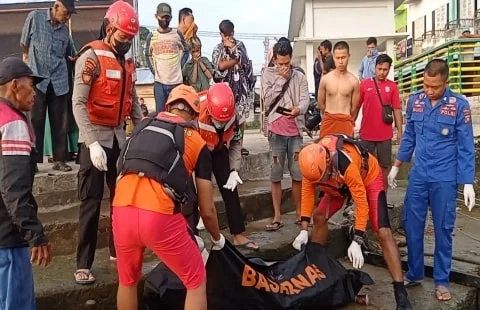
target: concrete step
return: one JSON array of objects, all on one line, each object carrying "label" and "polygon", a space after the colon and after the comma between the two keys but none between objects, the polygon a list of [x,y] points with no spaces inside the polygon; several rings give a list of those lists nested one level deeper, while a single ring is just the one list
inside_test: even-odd
[{"label": "concrete step", "polygon": [[[79,203],[74,203],[60,208],[46,208],[40,209],[39,217],[43,224],[50,241],[52,243],[54,255],[63,255],[75,253],[77,241],[78,219],[78,209]],[[238,187],[241,203],[244,213],[246,222],[249,222],[273,216],[273,212],[271,192],[271,183],[268,181],[254,181],[246,182]],[[97,248],[103,248],[108,246],[109,204],[108,199],[104,199],[102,206],[98,234]],[[282,205],[282,212],[287,212],[295,210],[290,198],[291,180],[286,177],[282,183],[283,192]],[[215,187],[215,205],[217,210],[220,227],[223,228],[227,227],[227,222],[225,206],[219,191]]]},{"label": "concrete step", "polygon": [[[78,204],[77,174],[79,166],[71,161],[72,171],[68,172],[60,172],[52,170],[52,164],[39,164],[39,171],[36,175],[33,189],[33,193],[41,210],[46,209],[60,210],[68,207],[73,204]],[[243,156],[241,168],[239,173],[243,181],[258,180],[263,180],[269,178],[270,172],[270,159],[267,144],[256,148],[252,147],[248,156]],[[108,189],[106,188],[104,195],[105,199],[108,195]]]},{"label": "concrete step", "polygon": [[[116,309],[116,298],[117,278],[115,264],[108,260],[108,251],[100,248],[97,252],[93,271],[98,283],[90,286],[82,286],[76,285],[72,274],[75,269],[75,260],[74,255],[57,256],[47,269],[35,268],[35,280],[38,310],[61,310],[65,309],[78,310],[87,308],[109,310]],[[291,213],[283,216],[285,226],[276,232],[265,232],[265,225],[271,221],[266,219],[250,223],[247,228],[247,234],[261,247],[258,252],[241,250],[245,255],[262,257],[267,260],[279,260],[286,259],[296,253],[291,244],[298,232],[298,226],[294,224],[295,215]],[[471,310],[476,309],[476,289],[453,284],[451,283],[452,301],[440,303],[434,299],[433,283],[430,279],[426,279],[422,287],[408,289],[414,309],[435,310]],[[368,307],[357,305],[351,305],[343,309],[354,310],[366,309],[373,310],[380,310],[395,309],[390,275],[386,269],[365,265],[364,270],[370,274],[375,281],[375,285],[364,288],[361,293],[369,295],[370,303]],[[330,226],[328,247],[330,252],[341,260],[347,268],[351,268],[351,264],[344,259],[348,245],[344,229],[335,224]],[[148,252],[145,256],[144,274],[148,273],[159,262]],[[208,237],[204,232],[203,236],[208,248]],[[230,238],[227,230],[223,232],[226,237]],[[144,286],[140,285],[140,292]]]}]

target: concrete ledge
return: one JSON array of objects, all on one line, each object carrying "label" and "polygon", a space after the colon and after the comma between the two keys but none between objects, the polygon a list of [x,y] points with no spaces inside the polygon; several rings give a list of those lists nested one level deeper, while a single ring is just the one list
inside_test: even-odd
[{"label": "concrete ledge", "polygon": [[[78,203],[74,203],[67,208],[53,212],[40,213],[39,215],[45,228],[48,237],[53,246],[53,251],[54,255],[65,255],[75,253],[77,241],[78,219]],[[246,222],[255,221],[273,216],[273,208],[270,185],[270,181],[254,181],[252,182],[247,182],[239,187],[240,200],[244,213]],[[102,204],[98,233],[97,248],[103,248],[108,246],[109,205],[108,199],[105,199]],[[220,227],[224,228],[228,226],[226,216],[225,206],[218,189],[215,189],[215,205],[217,209]],[[295,210],[290,198],[290,189],[291,183],[289,179],[285,179],[282,185],[283,189],[282,208],[282,212],[289,212]]]},{"label": "concrete ledge", "polygon": [[[79,166],[72,163],[73,171],[64,173],[62,172],[56,172],[44,168],[47,164],[41,165],[41,171],[35,177],[33,189],[33,193],[39,206],[40,210],[47,211],[49,209],[58,210],[67,207],[72,204],[78,203],[77,175]],[[252,152],[249,156],[242,157],[242,165],[239,173],[243,181],[258,180],[264,180],[269,178],[270,174],[270,159],[268,150],[256,153]],[[104,192],[104,197],[107,198],[109,194],[108,188],[106,186]]]}]

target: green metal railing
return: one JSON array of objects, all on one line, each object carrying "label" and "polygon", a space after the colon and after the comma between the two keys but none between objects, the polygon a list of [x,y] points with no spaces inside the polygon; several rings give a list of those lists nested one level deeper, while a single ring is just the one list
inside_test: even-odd
[{"label": "green metal railing", "polygon": [[445,59],[448,62],[450,70],[450,87],[455,91],[468,96],[480,95],[480,39],[456,39],[440,45],[428,51],[399,62],[395,66],[395,79],[399,87],[401,94],[408,95],[416,91],[422,87],[423,81],[423,72],[426,65],[429,61],[435,58]]}]

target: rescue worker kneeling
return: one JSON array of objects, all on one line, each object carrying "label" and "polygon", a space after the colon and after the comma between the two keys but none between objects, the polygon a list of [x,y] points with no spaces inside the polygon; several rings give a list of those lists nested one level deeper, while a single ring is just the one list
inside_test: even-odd
[{"label": "rescue worker kneeling", "polygon": [[113,204],[113,225],[114,237],[117,254],[117,265],[119,277],[119,284],[117,303],[119,310],[137,310],[137,285],[142,275],[142,266],[144,249],[149,248],[180,278],[187,290],[185,310],[207,309],[206,292],[206,272],[198,246],[180,209],[186,202],[187,180],[194,171],[201,217],[206,228],[211,233],[215,251],[224,247],[225,237],[220,234],[213,197],[213,188],[211,180],[212,164],[210,152],[200,135],[195,129],[194,119],[198,114],[199,97],[191,86],[180,85],[172,90],[166,103],[167,111],[145,118],[135,129],[127,144],[122,148],[118,163],[119,176]]},{"label": "rescue worker kneeling", "polygon": [[235,104],[233,92],[227,83],[219,83],[211,86],[208,91],[200,93],[200,108],[198,122],[199,130],[200,134],[205,141],[211,153],[212,159],[212,170],[225,205],[230,232],[233,237],[233,244],[237,247],[252,250],[258,250],[258,246],[254,242],[243,236],[245,229],[244,219],[237,189],[237,185],[243,183],[238,174],[241,165],[242,135],[238,127],[238,123],[235,111]]},{"label": "rescue worker kneeling", "polygon": [[380,241],[386,262],[393,279],[394,292],[398,310],[407,310],[412,309],[404,286],[399,251],[393,238],[388,217],[387,204],[381,169],[376,158],[372,156],[360,145],[358,141],[343,135],[327,135],[317,142],[304,147],[299,154],[299,166],[303,177],[302,182],[301,208],[302,230],[293,243],[293,247],[299,250],[308,240],[308,226],[314,205],[315,187],[319,186],[324,195],[313,214],[313,227],[311,241],[322,244],[327,243],[328,233],[328,218],[333,215],[341,209],[350,192],[355,204],[355,232],[352,243],[348,249],[348,256],[354,268],[360,269],[365,264],[361,248],[364,242],[363,238],[367,227],[367,220],[370,216],[370,222]]}]

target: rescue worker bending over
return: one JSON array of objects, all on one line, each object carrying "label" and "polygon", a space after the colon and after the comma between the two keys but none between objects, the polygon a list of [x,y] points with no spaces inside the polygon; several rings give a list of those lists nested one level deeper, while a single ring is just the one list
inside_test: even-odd
[{"label": "rescue worker bending over", "polygon": [[[133,40],[139,29],[138,17],[133,7],[124,1],[118,1],[111,5],[106,14],[105,19],[109,22],[106,28],[106,37],[102,40],[90,42],[79,52],[80,56],[76,62],[73,96],[73,113],[79,128],[79,141],[82,145],[79,158],[80,168],[78,174],[78,189],[81,202],[79,213],[79,221],[77,255],[77,269],[75,273],[75,279],[78,284],[91,284],[96,281],[91,272],[95,254],[101,202],[103,198],[104,185],[105,179],[110,192],[110,200],[113,199],[117,174],[115,165],[119,154],[120,148],[126,141],[126,134],[124,128],[125,117],[130,116],[135,125],[142,119],[141,111],[136,99],[134,86],[136,78],[135,67],[133,60],[125,55],[129,50]],[[117,257],[110,228],[109,243],[110,257],[113,261]]]},{"label": "rescue worker bending over", "polygon": [[299,154],[299,166],[303,177],[302,182],[301,208],[302,224],[302,230],[292,244],[298,251],[308,240],[308,226],[314,205],[315,188],[318,184],[321,191],[325,193],[313,215],[313,228],[311,241],[322,244],[326,243],[328,236],[328,218],[333,215],[341,209],[348,195],[351,194],[355,204],[355,231],[352,243],[348,249],[348,256],[354,268],[360,269],[365,264],[361,248],[364,242],[363,238],[367,227],[368,218],[381,243],[385,260],[393,279],[393,286],[398,310],[408,310],[412,309],[404,286],[399,251],[393,238],[388,217],[386,196],[383,181],[382,173],[376,158],[372,156],[360,145],[359,141],[343,135],[327,135],[317,142],[304,147]]},{"label": "rescue worker bending over", "polygon": [[226,239],[220,234],[213,197],[213,188],[211,180],[212,162],[210,152],[200,135],[195,129],[194,119],[198,114],[199,97],[191,86],[180,85],[172,90],[166,103],[167,112],[161,112],[156,116],[147,117],[136,127],[130,139],[122,149],[118,163],[119,179],[113,205],[113,228],[118,260],[117,264],[119,279],[117,302],[119,310],[137,310],[137,285],[142,275],[142,266],[144,249],[149,248],[178,276],[187,289],[185,304],[187,310],[207,310],[206,291],[206,272],[199,249],[187,222],[181,212],[181,208],[186,202],[187,179],[195,172],[200,212],[206,229],[211,233],[215,251],[223,248]]},{"label": "rescue worker bending over", "polygon": [[252,241],[241,234],[245,232],[244,218],[237,189],[237,185],[243,183],[238,173],[241,163],[242,138],[235,112],[235,104],[233,92],[227,83],[219,83],[211,86],[208,91],[200,93],[200,114],[198,120],[198,125],[200,134],[205,141],[212,157],[212,171],[225,204],[228,223],[233,239],[233,243],[236,247],[253,250],[258,250],[258,246]]}]

